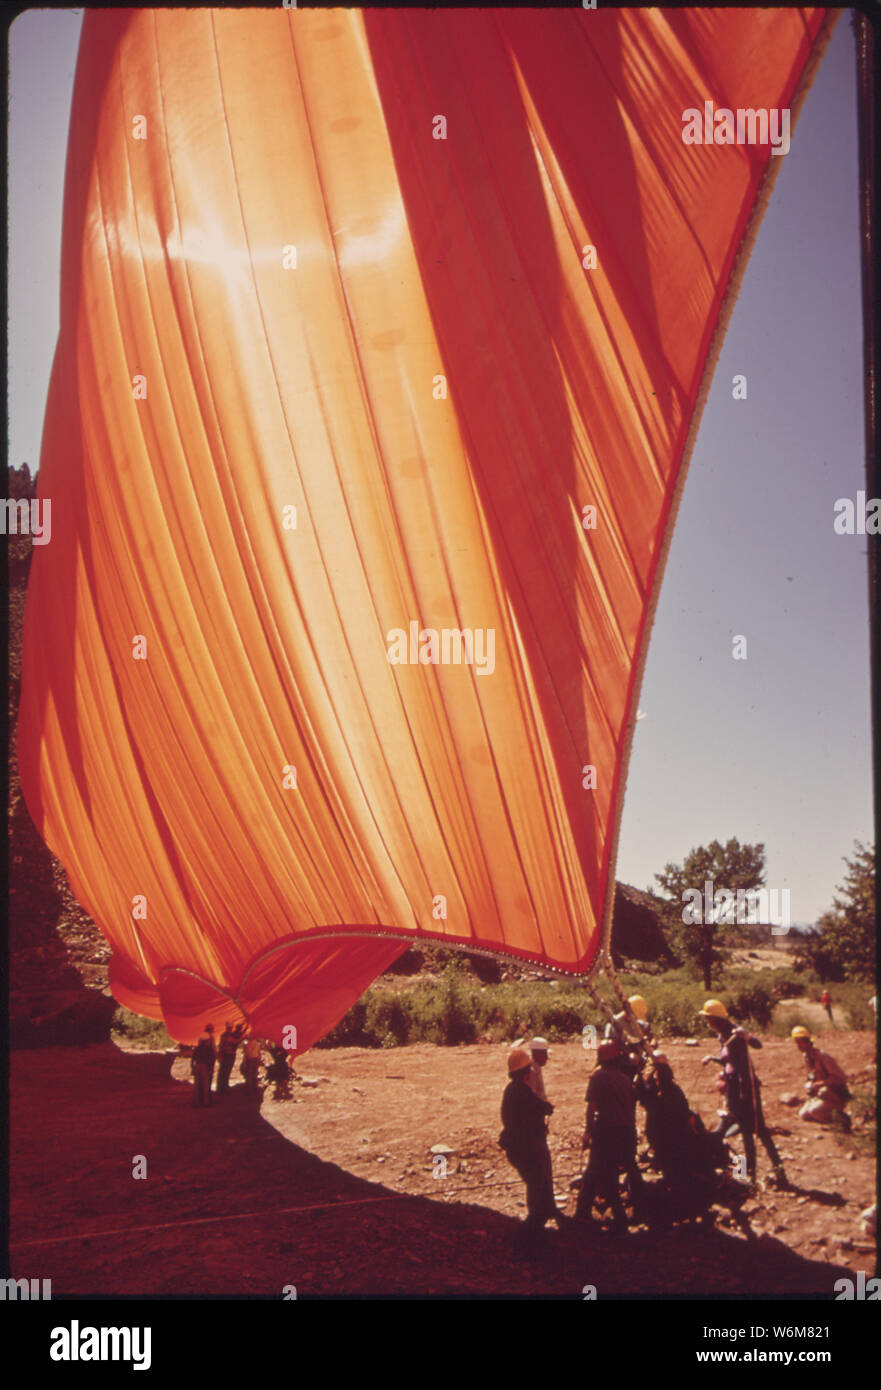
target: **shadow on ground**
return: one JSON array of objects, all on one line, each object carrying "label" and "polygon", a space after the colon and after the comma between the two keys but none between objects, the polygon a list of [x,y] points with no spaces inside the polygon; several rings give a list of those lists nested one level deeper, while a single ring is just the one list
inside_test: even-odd
[{"label": "shadow on ground", "polygon": [[[517,1222],[481,1206],[409,1196],[350,1174],[287,1141],[263,1119],[240,1085],[205,1111],[192,1107],[192,1088],[170,1078],[171,1055],[122,1053],[111,1043],[16,1052],[11,1057],[10,1237],[14,1277],[52,1278],[53,1297],[105,1295],[254,1295],[280,1298],[291,1284],[300,1298],[314,1294],[581,1295],[584,1285],[595,1285],[598,1298],[625,1295],[833,1295],[833,1283],[847,1268],[801,1258],[780,1241],[767,1237],[752,1242],[727,1234],[681,1226],[657,1236],[640,1230],[625,1238],[549,1232],[547,1252],[534,1264],[524,1265],[513,1256]],[[146,1165],[146,1179],[132,1176]]]}]

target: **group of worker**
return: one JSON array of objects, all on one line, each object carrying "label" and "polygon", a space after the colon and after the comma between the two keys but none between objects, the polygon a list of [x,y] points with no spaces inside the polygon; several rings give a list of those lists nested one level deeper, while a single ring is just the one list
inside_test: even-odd
[{"label": "group of worker", "polygon": [[261,1057],[261,1045],[259,1039],[245,1035],[245,1025],[227,1022],[219,1039],[215,1040],[213,1023],[207,1023],[192,1052],[191,1063],[194,1085],[194,1106],[199,1107],[209,1106],[214,1070],[217,1065],[217,1079],[216,1094],[227,1094],[230,1089],[230,1081],[235,1064],[239,1045],[244,1041],[243,1072],[247,1089],[254,1095],[258,1095],[258,1080]]},{"label": "group of worker", "polygon": [[[762,1142],[773,1167],[775,1185],[782,1190],[790,1186],[762,1110],[760,1083],[749,1052],[762,1047],[761,1041],[733,1023],[722,1000],[708,999],[699,1014],[720,1041],[720,1050],[701,1059],[719,1064],[717,1087],[726,1100],[717,1126],[709,1132],[691,1109],[666,1056],[652,1045],[646,1000],[634,994],[623,1011],[613,1016],[597,1049],[597,1062],[586,1091],[587,1117],[581,1148],[591,1151],[581,1184],[574,1220],[589,1230],[596,1196],[603,1197],[611,1211],[613,1233],[624,1234],[629,1225],[618,1181],[624,1174],[636,1220],[658,1184],[646,1184],[637,1163],[636,1102],[646,1110],[646,1137],[670,1202],[686,1194],[702,1194],[708,1208],[721,1180],[713,1175],[729,1159],[724,1141],[739,1132],[743,1139],[746,1173],[751,1188],[756,1179],[756,1136]],[[502,1099],[500,1145],[526,1185],[527,1218],[521,1231],[526,1250],[534,1251],[549,1220],[563,1228],[570,1220],[558,1209],[546,1128],[554,1108],[547,1097],[543,1073],[550,1052],[546,1039],[537,1036],[526,1046],[521,1039],[510,1048],[507,1061],[509,1080]],[[791,1035],[807,1064],[807,1102],[800,1112],[804,1119],[850,1125],[844,1108],[849,1098],[846,1079],[835,1061],[817,1048],[807,1029],[796,1026]]]}]

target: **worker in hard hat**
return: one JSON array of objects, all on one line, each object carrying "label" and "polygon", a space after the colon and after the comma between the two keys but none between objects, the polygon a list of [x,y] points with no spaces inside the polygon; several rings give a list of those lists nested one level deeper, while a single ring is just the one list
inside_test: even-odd
[{"label": "worker in hard hat", "polygon": [[648,1007],[644,998],[639,995],[634,995],[629,997],[627,1001],[631,1011],[640,1023],[647,1024],[648,1020]]},{"label": "worker in hard hat", "polygon": [[704,1056],[702,1064],[714,1061],[723,1068],[727,1110],[716,1132],[726,1133],[734,1120],[742,1133],[748,1176],[752,1183],[756,1177],[756,1156],[755,1135],[759,1137],[773,1165],[776,1186],[782,1189],[788,1188],[789,1184],[778,1152],[765,1122],[762,1110],[759,1079],[753,1068],[749,1052],[750,1047],[760,1047],[762,1042],[731,1022],[724,1003],[713,998],[706,1002],[700,1014],[722,1042],[721,1054]]},{"label": "worker in hard hat", "polygon": [[523,1244],[528,1253],[535,1253],[542,1238],[546,1221],[553,1220],[561,1227],[566,1219],[557,1207],[554,1195],[551,1159],[547,1141],[546,1119],[554,1110],[549,1101],[540,1099],[529,1086],[529,1073],[533,1063],[531,1052],[523,1047],[515,1047],[508,1054],[507,1065],[509,1080],[503,1095],[501,1110],[502,1130],[498,1141],[526,1186],[527,1216],[523,1228]]},{"label": "worker in hard hat", "polygon": [[809,1099],[799,1112],[800,1118],[819,1123],[840,1124],[846,1132],[850,1131],[851,1121],[845,1109],[851,1095],[844,1072],[836,1061],[817,1047],[807,1028],[795,1025],[790,1036],[805,1059],[807,1070],[806,1088]]},{"label": "worker in hard hat", "polygon": [[632,1080],[619,1066],[620,1048],[616,1039],[605,1039],[598,1047],[598,1065],[591,1075],[586,1094],[587,1114],[582,1148],[590,1148],[590,1155],[582,1181],[575,1218],[585,1223],[590,1222],[594,1198],[603,1195],[612,1209],[614,1234],[627,1234],[627,1218],[619,1188],[619,1173],[632,1173],[636,1166],[635,1092]]},{"label": "worker in hard hat", "polygon": [[549,1058],[549,1044],[543,1037],[537,1036],[532,1038],[528,1048],[532,1061],[530,1072],[527,1079],[530,1087],[542,1101],[547,1101],[543,1072]]},{"label": "worker in hard hat", "polygon": [[691,1111],[686,1096],[674,1080],[672,1068],[666,1055],[656,1049],[652,1055],[652,1067],[648,1074],[637,1081],[636,1094],[646,1113],[645,1136],[660,1169],[671,1181],[688,1169],[685,1150],[691,1148],[693,1132],[690,1122]]},{"label": "worker in hard hat", "polygon": [[623,1051],[634,1041],[641,1042],[650,1031],[647,1003],[642,996],[634,995],[628,998],[627,1003],[629,1007],[614,1014],[605,1029],[605,1038],[610,1039],[614,1038]]}]

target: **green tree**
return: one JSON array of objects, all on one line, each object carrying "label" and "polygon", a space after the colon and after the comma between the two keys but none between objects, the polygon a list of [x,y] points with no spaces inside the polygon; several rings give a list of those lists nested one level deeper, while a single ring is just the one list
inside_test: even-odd
[{"label": "green tree", "polygon": [[833,906],[818,919],[815,934],[808,938],[799,953],[817,972],[822,979],[833,981],[848,979],[870,980],[874,978],[876,923],[876,876],[874,846],[855,841],[852,858],[844,857],[847,872],[843,884],[839,884],[833,897]]},{"label": "green tree", "polygon": [[[737,891],[747,892],[765,885],[765,847],[763,843],[742,845],[734,837],[723,846],[718,840],[690,851],[681,865],[669,864],[655,877],[665,895],[662,917],[678,951],[702,977],[705,989],[711,990],[713,969],[720,963],[721,956],[716,944],[718,933],[734,919]],[[724,892],[734,895],[730,905],[718,896]]]}]

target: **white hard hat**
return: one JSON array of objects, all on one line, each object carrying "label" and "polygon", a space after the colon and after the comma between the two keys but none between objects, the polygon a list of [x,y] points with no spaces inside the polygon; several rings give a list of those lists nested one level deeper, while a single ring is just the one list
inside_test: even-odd
[{"label": "white hard hat", "polygon": [[541,1037],[533,1037],[529,1045],[531,1051],[549,1051],[549,1045],[547,1040]]}]

